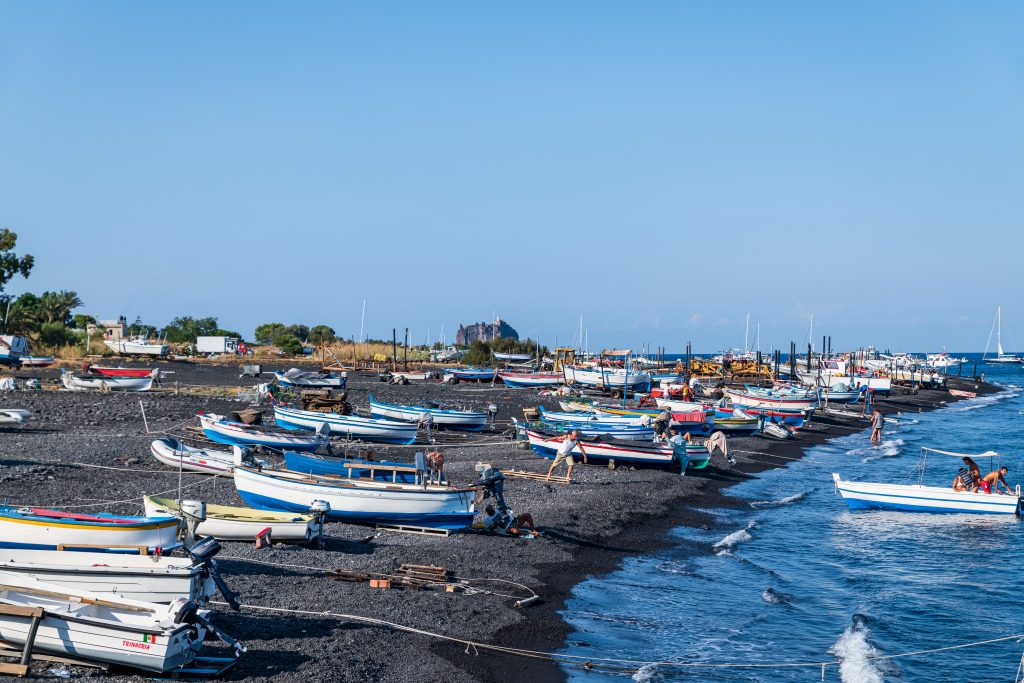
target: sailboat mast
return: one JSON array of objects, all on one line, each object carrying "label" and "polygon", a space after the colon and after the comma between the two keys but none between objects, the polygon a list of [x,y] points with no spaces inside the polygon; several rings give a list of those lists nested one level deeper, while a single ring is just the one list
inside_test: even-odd
[{"label": "sailboat mast", "polygon": [[748,346],[749,324],[749,311],[746,315],[744,342],[743,352],[745,356],[749,350]]}]

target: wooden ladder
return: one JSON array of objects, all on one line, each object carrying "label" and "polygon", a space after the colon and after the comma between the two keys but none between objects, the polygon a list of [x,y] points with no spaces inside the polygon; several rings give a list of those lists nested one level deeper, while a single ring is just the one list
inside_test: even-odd
[{"label": "wooden ladder", "polygon": [[0,605],[0,615],[29,618],[31,621],[20,659],[19,664],[0,662],[0,673],[24,677],[29,673],[33,647],[39,625],[45,614],[44,608],[38,607],[31,607],[8,605]]}]

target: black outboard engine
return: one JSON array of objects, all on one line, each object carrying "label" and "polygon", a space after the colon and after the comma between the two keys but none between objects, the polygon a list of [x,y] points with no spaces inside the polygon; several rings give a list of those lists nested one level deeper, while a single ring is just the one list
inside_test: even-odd
[{"label": "black outboard engine", "polygon": [[493,497],[495,502],[495,509],[501,513],[506,513],[509,509],[505,501],[503,494],[503,489],[505,477],[501,470],[488,464],[479,463],[476,467],[478,472],[480,472],[480,479],[478,483],[482,488],[477,497],[476,503],[479,507],[487,498]]}]

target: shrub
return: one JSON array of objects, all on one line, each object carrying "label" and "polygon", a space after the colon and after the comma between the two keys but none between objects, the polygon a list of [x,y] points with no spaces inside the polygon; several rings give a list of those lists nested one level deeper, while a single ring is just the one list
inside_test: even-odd
[{"label": "shrub", "polygon": [[303,353],[303,346],[301,341],[297,336],[285,334],[280,336],[274,341],[274,345],[282,352],[289,355],[299,355]]}]

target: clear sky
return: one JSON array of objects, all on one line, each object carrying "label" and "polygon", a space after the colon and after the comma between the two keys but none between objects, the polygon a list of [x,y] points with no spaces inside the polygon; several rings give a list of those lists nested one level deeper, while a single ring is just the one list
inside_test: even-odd
[{"label": "clear sky", "polygon": [[870,343],[889,348],[982,350],[998,303],[1011,333],[1024,345],[1024,302],[1020,302],[1024,201],[1024,4],[1017,2],[520,2],[518,3],[2,2],[0,10],[0,222],[19,234],[19,247],[38,260],[31,279],[11,282],[8,292],[74,289],[97,318],[126,316],[161,325],[176,315],[217,316],[223,326],[248,333],[261,321],[328,323],[343,335],[358,335],[363,299],[369,337],[408,327],[416,341],[498,313],[524,335],[569,342],[582,315],[592,347],[649,344],[681,350],[689,338],[699,351],[742,345],[745,313],[761,326],[762,349],[804,339],[813,313],[816,335],[831,334],[835,348]]}]

